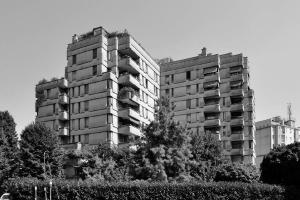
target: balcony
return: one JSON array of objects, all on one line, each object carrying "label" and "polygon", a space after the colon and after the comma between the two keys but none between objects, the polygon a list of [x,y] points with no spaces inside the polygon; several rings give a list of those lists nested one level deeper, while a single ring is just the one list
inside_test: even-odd
[{"label": "balcony", "polygon": [[244,92],[242,88],[240,89],[231,89],[230,92],[230,96],[240,96],[244,97]]},{"label": "balcony", "polygon": [[69,131],[68,128],[64,127],[66,128],[60,128],[59,131],[59,136],[68,136],[69,135]]},{"label": "balcony", "polygon": [[139,46],[137,43],[129,34],[125,33],[124,34],[119,36],[119,42],[118,51],[121,53],[125,55],[129,55],[131,57],[138,60],[139,56],[137,53]]},{"label": "balcony", "polygon": [[128,135],[141,136],[141,133],[139,129],[131,125],[123,125],[125,126],[120,126],[118,130],[118,133]]},{"label": "balcony", "polygon": [[68,104],[69,100],[68,96],[65,94],[61,94],[59,97],[59,104]]},{"label": "balcony", "polygon": [[137,63],[130,58],[129,57],[127,58],[123,58],[120,60],[119,61],[119,69],[120,73],[125,72],[123,71],[128,72],[129,72],[133,74],[139,74],[139,67]]},{"label": "balcony", "polygon": [[220,89],[212,89],[214,90],[210,90],[204,91],[204,97],[208,97],[213,96],[220,97]]},{"label": "balcony", "polygon": [[250,104],[246,106],[247,111],[253,111],[254,109],[253,105]]},{"label": "balcony", "polygon": [[121,84],[125,86],[128,86],[133,87],[139,89],[139,81],[130,74],[122,74],[124,75],[120,75],[119,79],[118,77],[119,84]]},{"label": "balcony", "polygon": [[238,141],[245,140],[244,134],[243,133],[235,134],[232,133],[230,137],[231,141]]},{"label": "balcony", "polygon": [[247,91],[249,97],[253,97],[254,96],[254,92],[251,88],[249,91],[248,89],[248,93]]},{"label": "balcony", "polygon": [[64,120],[62,121],[68,120],[68,115],[67,111],[61,111],[59,114],[59,120]]},{"label": "balcony", "polygon": [[118,99],[123,103],[124,103],[131,105],[135,105],[133,106],[139,105],[139,97],[131,92],[127,92],[121,95],[119,95]]},{"label": "balcony", "polygon": [[231,104],[230,109],[230,111],[244,111],[244,105],[242,104]]},{"label": "balcony", "polygon": [[61,79],[60,79],[58,84],[60,88],[68,88],[68,80],[64,78],[63,78]]},{"label": "balcony", "polygon": [[254,149],[245,149],[244,152],[244,154],[249,155],[254,155],[255,153]]},{"label": "balcony", "polygon": [[220,82],[220,78],[219,73],[216,73],[211,75],[205,76],[204,77],[204,82],[207,82],[216,81]]},{"label": "balcony", "polygon": [[233,149],[231,149],[231,155],[244,155],[244,150],[241,146],[241,148]]},{"label": "balcony", "polygon": [[230,124],[232,126],[244,126],[244,122],[245,123],[243,118],[241,117],[242,118],[231,119]]},{"label": "balcony", "polygon": [[220,112],[221,111],[220,104],[213,104],[209,105],[204,105],[204,112]]},{"label": "balcony", "polygon": [[134,119],[139,121],[136,121],[136,123],[139,123],[140,118],[140,114],[136,111],[131,108],[128,108],[120,110],[118,112],[119,117],[126,119],[130,119],[129,120],[133,118]]},{"label": "balcony", "polygon": [[221,124],[221,123],[220,119],[208,119],[204,121],[204,125],[205,127],[220,126]]}]

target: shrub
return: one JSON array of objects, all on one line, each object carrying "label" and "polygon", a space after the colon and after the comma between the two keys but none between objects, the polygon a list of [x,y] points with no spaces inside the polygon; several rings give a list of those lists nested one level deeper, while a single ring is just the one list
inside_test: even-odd
[{"label": "shrub", "polygon": [[235,182],[237,181],[249,183],[253,182],[257,182],[259,179],[259,175],[256,168],[253,165],[249,164],[230,163],[226,163],[217,167],[215,179],[215,181],[224,181]]},{"label": "shrub", "polygon": [[[200,200],[219,199],[231,199],[235,200],[246,199],[251,199],[255,200],[260,199],[270,199],[274,200],[291,199],[299,199],[300,196],[298,188],[292,187],[287,188],[263,184],[231,183],[222,182],[214,183],[148,183],[144,181],[140,181],[108,184],[108,183],[58,181],[54,179],[54,183],[52,193],[53,200],[58,199],[58,195],[60,200],[73,199],[83,199],[87,200],[94,199],[111,199],[115,200],[124,199],[146,199],[170,199],[174,200],[181,199],[196,199]],[[46,187],[49,193],[49,183],[47,182],[28,179],[17,179],[9,182],[6,184],[7,191],[11,193],[13,199],[17,199],[30,200],[34,198],[34,186],[38,186],[38,199],[44,199],[44,193],[43,188]]]},{"label": "shrub", "polygon": [[275,148],[268,154],[264,158],[261,164],[261,180],[266,183],[275,184],[298,185],[300,185],[300,142],[298,142],[285,146],[280,146]]}]

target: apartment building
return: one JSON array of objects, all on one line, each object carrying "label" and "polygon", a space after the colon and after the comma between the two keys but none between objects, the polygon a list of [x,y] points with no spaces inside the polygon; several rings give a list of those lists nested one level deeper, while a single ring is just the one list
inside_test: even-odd
[{"label": "apartment building", "polygon": [[222,142],[225,156],[234,162],[255,163],[255,153],[254,149],[255,145],[254,100],[253,91],[249,85],[249,69],[247,59],[242,54],[234,55],[230,53],[222,55],[214,55],[206,53],[206,48],[202,48],[202,53],[195,57],[174,61],[165,59],[160,62],[161,68],[161,96],[169,96],[171,104],[175,106],[174,112],[175,118],[194,132],[194,134],[202,134],[206,132],[216,135]]},{"label": "apartment building", "polygon": [[[56,114],[63,112],[67,114],[63,124],[68,133],[65,133],[67,139],[62,140],[62,145],[66,148],[80,148],[81,145],[96,145],[104,142],[113,145],[123,146],[127,144],[130,136],[137,137],[141,136],[141,127],[154,119],[154,102],[159,96],[159,77],[160,71],[159,67],[143,47],[126,31],[120,33],[116,32],[111,33],[107,32],[103,27],[98,27],[87,33],[73,36],[72,41],[68,46],[67,51],[67,65],[65,69],[65,79],[63,79],[67,84],[63,91],[68,102],[61,107],[59,102],[60,92],[56,93],[60,88],[56,85],[49,82],[42,84],[36,85],[36,91],[45,94],[51,89],[49,93],[37,107],[37,121],[42,121],[50,128],[57,130],[56,122],[59,118]],[[54,110],[54,104],[56,105],[58,110]],[[52,99],[52,89],[54,94]]]},{"label": "apartment building", "polygon": [[291,119],[287,120],[279,116],[256,122],[256,131],[255,135],[256,139],[256,147],[255,145],[256,154],[255,165],[259,168],[264,156],[268,154],[274,146],[283,145],[287,145],[296,142],[300,142],[300,128],[295,126],[295,120]]}]

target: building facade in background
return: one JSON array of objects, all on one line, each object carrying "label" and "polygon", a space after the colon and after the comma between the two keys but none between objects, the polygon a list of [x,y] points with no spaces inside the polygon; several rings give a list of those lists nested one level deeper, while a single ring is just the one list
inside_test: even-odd
[{"label": "building facade in background", "polygon": [[222,142],[225,156],[234,162],[255,163],[255,123],[254,100],[253,91],[250,87],[249,80],[250,76],[247,60],[242,54],[232,55],[231,53],[222,55],[212,55],[206,53],[206,48],[202,48],[202,53],[195,57],[174,61],[167,59],[160,60],[161,70],[161,96],[169,96],[171,104],[175,106],[174,112],[176,121],[177,120],[184,124],[196,134],[202,134],[206,132],[216,135]]},{"label": "building facade in background", "polygon": [[277,116],[279,117],[275,117],[268,119],[256,122],[256,158],[255,163],[257,167],[260,167],[260,165],[262,161],[264,156],[268,154],[271,150],[273,148],[276,146],[281,145],[287,145],[296,142],[300,142],[300,129],[299,127],[295,127],[295,120],[292,119],[286,120],[281,117]]},{"label": "building facade in background", "polygon": [[159,96],[159,80],[160,68],[147,52],[144,49],[133,37],[125,31],[121,33],[110,33],[101,27],[94,29],[90,32],[78,36],[74,35],[67,49],[67,64],[64,78],[47,82],[42,82],[36,86],[36,110],[37,114],[36,121],[42,122],[51,129],[55,130],[60,137],[61,144],[66,148],[79,148],[83,145],[96,145],[102,143],[121,146],[128,143],[129,136],[139,137],[141,134],[141,127],[154,119],[154,104]]}]

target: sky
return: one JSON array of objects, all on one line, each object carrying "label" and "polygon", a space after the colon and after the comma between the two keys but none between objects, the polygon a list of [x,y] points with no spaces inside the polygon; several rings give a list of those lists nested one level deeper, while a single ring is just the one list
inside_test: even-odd
[{"label": "sky", "polygon": [[300,72],[300,65],[297,60],[300,52],[300,0],[247,0],[187,0],[183,1],[171,0],[118,0],[89,0],[85,1],[73,0],[53,0],[49,1],[33,0],[0,0],[0,111],[8,110],[14,118],[17,125],[18,134],[35,119],[35,84],[43,78],[62,77],[67,63],[66,58],[67,44],[71,42],[72,35],[89,32],[95,27],[102,26],[109,31],[121,31],[125,29],[137,39],[153,58],[171,57],[176,60],[198,55],[203,47],[207,48],[208,53],[219,54],[231,52],[235,54],[241,53],[249,59],[251,86],[255,92],[255,99],[256,121],[276,116],[287,117],[287,104],[291,102],[293,115],[299,121],[295,123],[300,127],[300,95],[298,79]]}]

